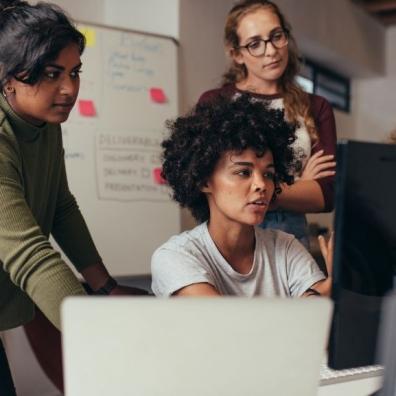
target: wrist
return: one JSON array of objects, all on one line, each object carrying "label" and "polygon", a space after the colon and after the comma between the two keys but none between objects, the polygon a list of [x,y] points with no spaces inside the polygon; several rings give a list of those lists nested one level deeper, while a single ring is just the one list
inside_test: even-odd
[{"label": "wrist", "polygon": [[94,294],[97,295],[109,295],[118,285],[117,281],[113,278],[110,276],[102,286],[98,289],[94,291]]}]

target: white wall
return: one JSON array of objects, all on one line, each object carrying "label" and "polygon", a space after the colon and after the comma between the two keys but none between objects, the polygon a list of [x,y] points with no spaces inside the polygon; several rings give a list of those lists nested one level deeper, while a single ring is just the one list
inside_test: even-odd
[{"label": "white wall", "polygon": [[104,0],[104,6],[105,23],[108,25],[170,36],[179,39],[179,0]]},{"label": "white wall", "polygon": [[175,39],[179,39],[179,0],[50,0],[54,3],[66,10],[73,19],[80,21],[103,24],[114,27],[136,30],[174,37]]},{"label": "white wall", "polygon": [[63,9],[75,20],[96,23],[100,24],[105,22],[104,7],[104,0],[51,0],[51,2],[58,5]]},{"label": "white wall", "polygon": [[386,36],[386,45],[387,49],[386,64],[386,72],[384,76],[376,78],[366,79],[360,79],[355,82],[354,88],[354,92],[356,99],[353,116],[355,120],[354,138],[361,140],[376,141],[384,141],[392,130],[396,129],[396,102],[395,98],[396,86],[396,26],[388,29]]},{"label": "white wall", "polygon": [[184,111],[195,104],[201,93],[208,89],[216,87],[219,84],[221,75],[225,71],[227,63],[223,42],[223,27],[226,16],[234,1],[230,0],[180,0],[180,86],[181,110]]}]

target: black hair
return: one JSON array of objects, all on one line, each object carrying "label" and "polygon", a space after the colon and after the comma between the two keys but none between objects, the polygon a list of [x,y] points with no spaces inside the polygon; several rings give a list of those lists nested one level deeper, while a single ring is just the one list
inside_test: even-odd
[{"label": "black hair", "polygon": [[0,89],[12,77],[32,86],[41,80],[46,65],[57,58],[60,52],[70,44],[75,43],[78,47],[81,55],[85,49],[85,37],[73,25],[68,17],[60,7],[42,1],[33,6],[26,1],[0,0]]},{"label": "black hair", "polygon": [[285,121],[283,110],[271,109],[261,102],[254,101],[249,95],[242,94],[235,99],[220,96],[211,101],[200,103],[188,114],[166,122],[171,135],[162,142],[163,154],[163,166],[162,175],[173,191],[172,196],[181,206],[189,208],[195,218],[200,222],[209,220],[209,208],[206,195],[200,189],[206,184],[222,154],[227,151],[234,151],[241,152],[246,149],[253,149],[259,157],[264,155],[269,149],[273,154],[275,169],[275,190],[273,199],[281,192],[280,183],[284,182],[289,184],[293,182],[293,174],[295,166],[293,150],[291,145],[295,140],[295,127]]}]

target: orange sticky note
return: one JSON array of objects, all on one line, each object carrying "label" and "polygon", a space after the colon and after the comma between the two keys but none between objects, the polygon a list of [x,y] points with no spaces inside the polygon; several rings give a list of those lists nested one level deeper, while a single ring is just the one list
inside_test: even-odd
[{"label": "orange sticky note", "polygon": [[156,184],[166,184],[166,180],[162,177],[162,168],[157,168],[153,169],[153,178]]},{"label": "orange sticky note", "polygon": [[80,115],[87,117],[92,117],[96,116],[96,111],[94,103],[92,100],[79,100],[78,106]]},{"label": "orange sticky note", "polygon": [[150,89],[150,96],[152,101],[156,103],[160,103],[161,104],[166,102],[167,100],[166,96],[164,92],[161,88],[155,87],[154,87]]}]

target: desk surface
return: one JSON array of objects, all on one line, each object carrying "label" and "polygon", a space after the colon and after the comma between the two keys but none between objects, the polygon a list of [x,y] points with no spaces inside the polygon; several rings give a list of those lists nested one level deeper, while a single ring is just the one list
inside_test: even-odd
[{"label": "desk surface", "polygon": [[323,385],[319,387],[318,396],[368,396],[380,389],[382,381],[382,375],[372,377],[354,380],[327,385]]}]

